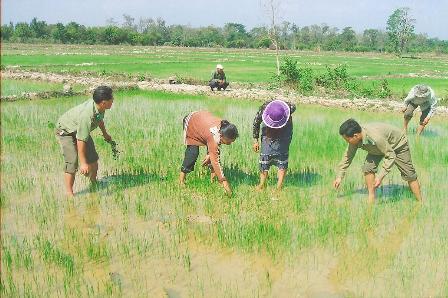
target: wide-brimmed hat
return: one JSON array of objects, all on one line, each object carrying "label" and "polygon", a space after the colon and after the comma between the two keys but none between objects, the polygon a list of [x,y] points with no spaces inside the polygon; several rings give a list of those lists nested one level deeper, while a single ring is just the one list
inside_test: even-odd
[{"label": "wide-brimmed hat", "polygon": [[224,69],[222,65],[221,64],[217,64],[216,68],[218,69],[222,69],[223,70]]},{"label": "wide-brimmed hat", "polygon": [[286,125],[287,121],[289,120],[290,114],[290,109],[288,105],[284,101],[280,100],[274,100],[268,104],[264,110],[262,115],[262,119],[264,123],[267,127],[274,128],[281,128]]},{"label": "wide-brimmed hat", "polygon": [[431,92],[430,93],[430,88],[426,85],[417,85],[414,87],[415,95],[415,96],[421,98],[425,98],[429,97]]}]

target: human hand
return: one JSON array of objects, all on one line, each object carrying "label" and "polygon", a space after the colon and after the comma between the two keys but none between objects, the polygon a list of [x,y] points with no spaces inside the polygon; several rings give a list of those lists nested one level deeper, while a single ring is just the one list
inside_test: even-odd
[{"label": "human hand", "polygon": [[108,142],[111,142],[112,141],[112,137],[106,132],[104,132],[103,135],[104,140]]},{"label": "human hand", "polygon": [[404,113],[407,109],[407,107],[405,107],[401,109],[401,112]]},{"label": "human hand", "polygon": [[376,188],[380,186],[382,182],[382,178],[376,178],[375,181],[374,187]]},{"label": "human hand", "polygon": [[423,125],[427,125],[430,120],[429,116],[428,118],[427,116],[423,121]]},{"label": "human hand", "polygon": [[204,158],[201,163],[202,166],[205,166],[209,164],[210,162],[210,155],[207,154]]},{"label": "human hand", "polygon": [[222,185],[224,188],[227,195],[227,196],[231,197],[229,196],[232,196],[232,191],[230,187],[230,183],[229,185],[228,181],[224,180],[222,183]]},{"label": "human hand", "polygon": [[334,188],[337,189],[339,188],[342,180],[343,179],[339,177],[335,179],[333,183]]},{"label": "human hand", "polygon": [[253,145],[253,148],[254,152],[259,152],[260,147],[258,141],[255,141]]},{"label": "human hand", "polygon": [[80,169],[80,173],[85,176],[87,176],[89,173],[89,166],[86,162],[85,164],[81,164]]}]

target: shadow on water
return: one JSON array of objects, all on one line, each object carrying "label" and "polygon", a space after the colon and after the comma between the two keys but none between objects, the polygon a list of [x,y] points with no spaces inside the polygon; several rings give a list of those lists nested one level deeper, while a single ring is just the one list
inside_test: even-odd
[{"label": "shadow on water", "polygon": [[[295,186],[306,187],[314,185],[320,180],[322,176],[313,169],[309,168],[306,168],[299,171],[292,172],[288,171],[286,175],[284,185],[287,186]],[[241,185],[243,184],[251,186],[256,186],[259,182],[259,173],[250,172],[246,172],[242,170],[237,167],[229,167],[224,169],[226,176],[232,185]],[[269,174],[270,180],[274,179],[276,182],[277,178],[277,167],[271,167]]]},{"label": "shadow on water", "polygon": [[105,176],[98,180],[97,184],[91,185],[87,188],[77,193],[77,195],[81,195],[89,193],[96,192],[111,188],[121,190],[144,185],[151,183],[159,183],[167,181],[168,177],[153,173],[148,173],[144,171],[135,171],[131,173],[129,172],[120,172],[108,175]]},{"label": "shadow on water", "polygon": [[250,172],[246,172],[237,167],[233,166],[229,167],[227,167],[223,170],[227,178],[231,184],[236,186],[243,185],[256,186],[259,182],[259,178],[258,173]]},{"label": "shadow on water", "polygon": [[[382,185],[376,189],[376,197],[381,200],[387,202],[397,202],[414,196],[407,185],[391,184],[386,185]],[[354,191],[354,194],[362,194],[367,197],[368,193],[367,188],[362,188]]]},{"label": "shadow on water", "polygon": [[322,176],[321,175],[317,173],[315,169],[309,168],[308,167],[298,171],[290,172],[288,171],[286,176],[285,179],[285,186],[291,186],[308,187],[314,185],[316,185],[319,180],[321,180]]}]

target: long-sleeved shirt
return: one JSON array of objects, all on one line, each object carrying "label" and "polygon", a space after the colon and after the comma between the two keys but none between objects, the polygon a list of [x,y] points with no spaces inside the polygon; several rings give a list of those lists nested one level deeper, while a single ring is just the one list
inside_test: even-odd
[{"label": "long-sleeved shirt", "polygon": [[420,106],[420,109],[423,111],[430,109],[430,110],[427,116],[428,117],[430,118],[434,114],[437,103],[437,99],[434,92],[432,88],[428,87],[430,91],[430,95],[429,98],[425,98],[417,97],[415,87],[413,87],[408,94],[404,101],[404,105],[406,106],[412,103],[412,104]]},{"label": "long-sleeved shirt", "polygon": [[226,180],[220,162],[220,152],[219,148],[220,144],[220,135],[219,131],[220,127],[221,119],[217,118],[207,111],[197,111],[188,115],[185,120],[184,133],[184,140],[186,145],[207,146],[208,152],[213,170],[220,182]]},{"label": "long-sleeved shirt", "polygon": [[[260,131],[260,125],[261,125],[262,151],[261,153],[266,155],[275,154],[281,154],[288,153],[293,131],[292,119],[291,116],[285,126],[279,129],[275,129],[267,127],[264,123],[262,125],[262,116],[265,109],[268,104],[274,100],[270,100],[261,105],[253,121],[253,138],[257,140],[259,139]],[[290,102],[284,101],[290,108],[290,116],[296,109],[296,105]]]},{"label": "long-sleeved shirt", "polygon": [[222,81],[226,82],[226,76],[224,72],[224,71],[221,73],[217,72],[219,71],[214,71],[211,75],[211,80],[224,80]]},{"label": "long-sleeved shirt", "polygon": [[377,176],[381,179],[389,173],[395,161],[396,155],[395,150],[406,144],[408,140],[403,130],[387,124],[379,123],[371,123],[362,126],[362,141],[357,145],[348,144],[349,145],[339,165],[339,170],[338,177],[343,178],[355,155],[358,148],[365,150],[372,155],[384,156],[384,160],[382,168]]}]

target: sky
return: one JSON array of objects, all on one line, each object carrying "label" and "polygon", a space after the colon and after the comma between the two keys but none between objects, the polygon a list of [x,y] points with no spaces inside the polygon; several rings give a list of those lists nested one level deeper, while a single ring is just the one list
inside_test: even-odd
[{"label": "sky", "polygon": [[[23,21],[28,22],[34,17],[52,24],[60,22],[65,24],[72,21],[88,26],[106,25],[106,20],[112,18],[120,24],[123,22],[123,13],[134,17],[137,22],[139,18],[163,18],[168,25],[175,24],[189,25],[196,27],[211,25],[221,26],[229,22],[241,23],[248,29],[258,26],[268,24],[268,16],[262,4],[267,0],[225,0],[219,1],[199,0],[31,0],[1,0],[1,23],[5,24],[11,21],[15,23]],[[410,7],[412,16],[416,19],[416,33],[427,33],[428,36],[448,40],[448,0],[412,0],[408,1],[388,0],[275,0],[281,3],[279,10],[280,21],[288,21],[302,27],[308,25],[325,23],[333,27],[343,28],[349,26],[359,33],[368,28],[381,29],[385,30],[388,16],[392,14],[395,9],[402,7]]]}]

